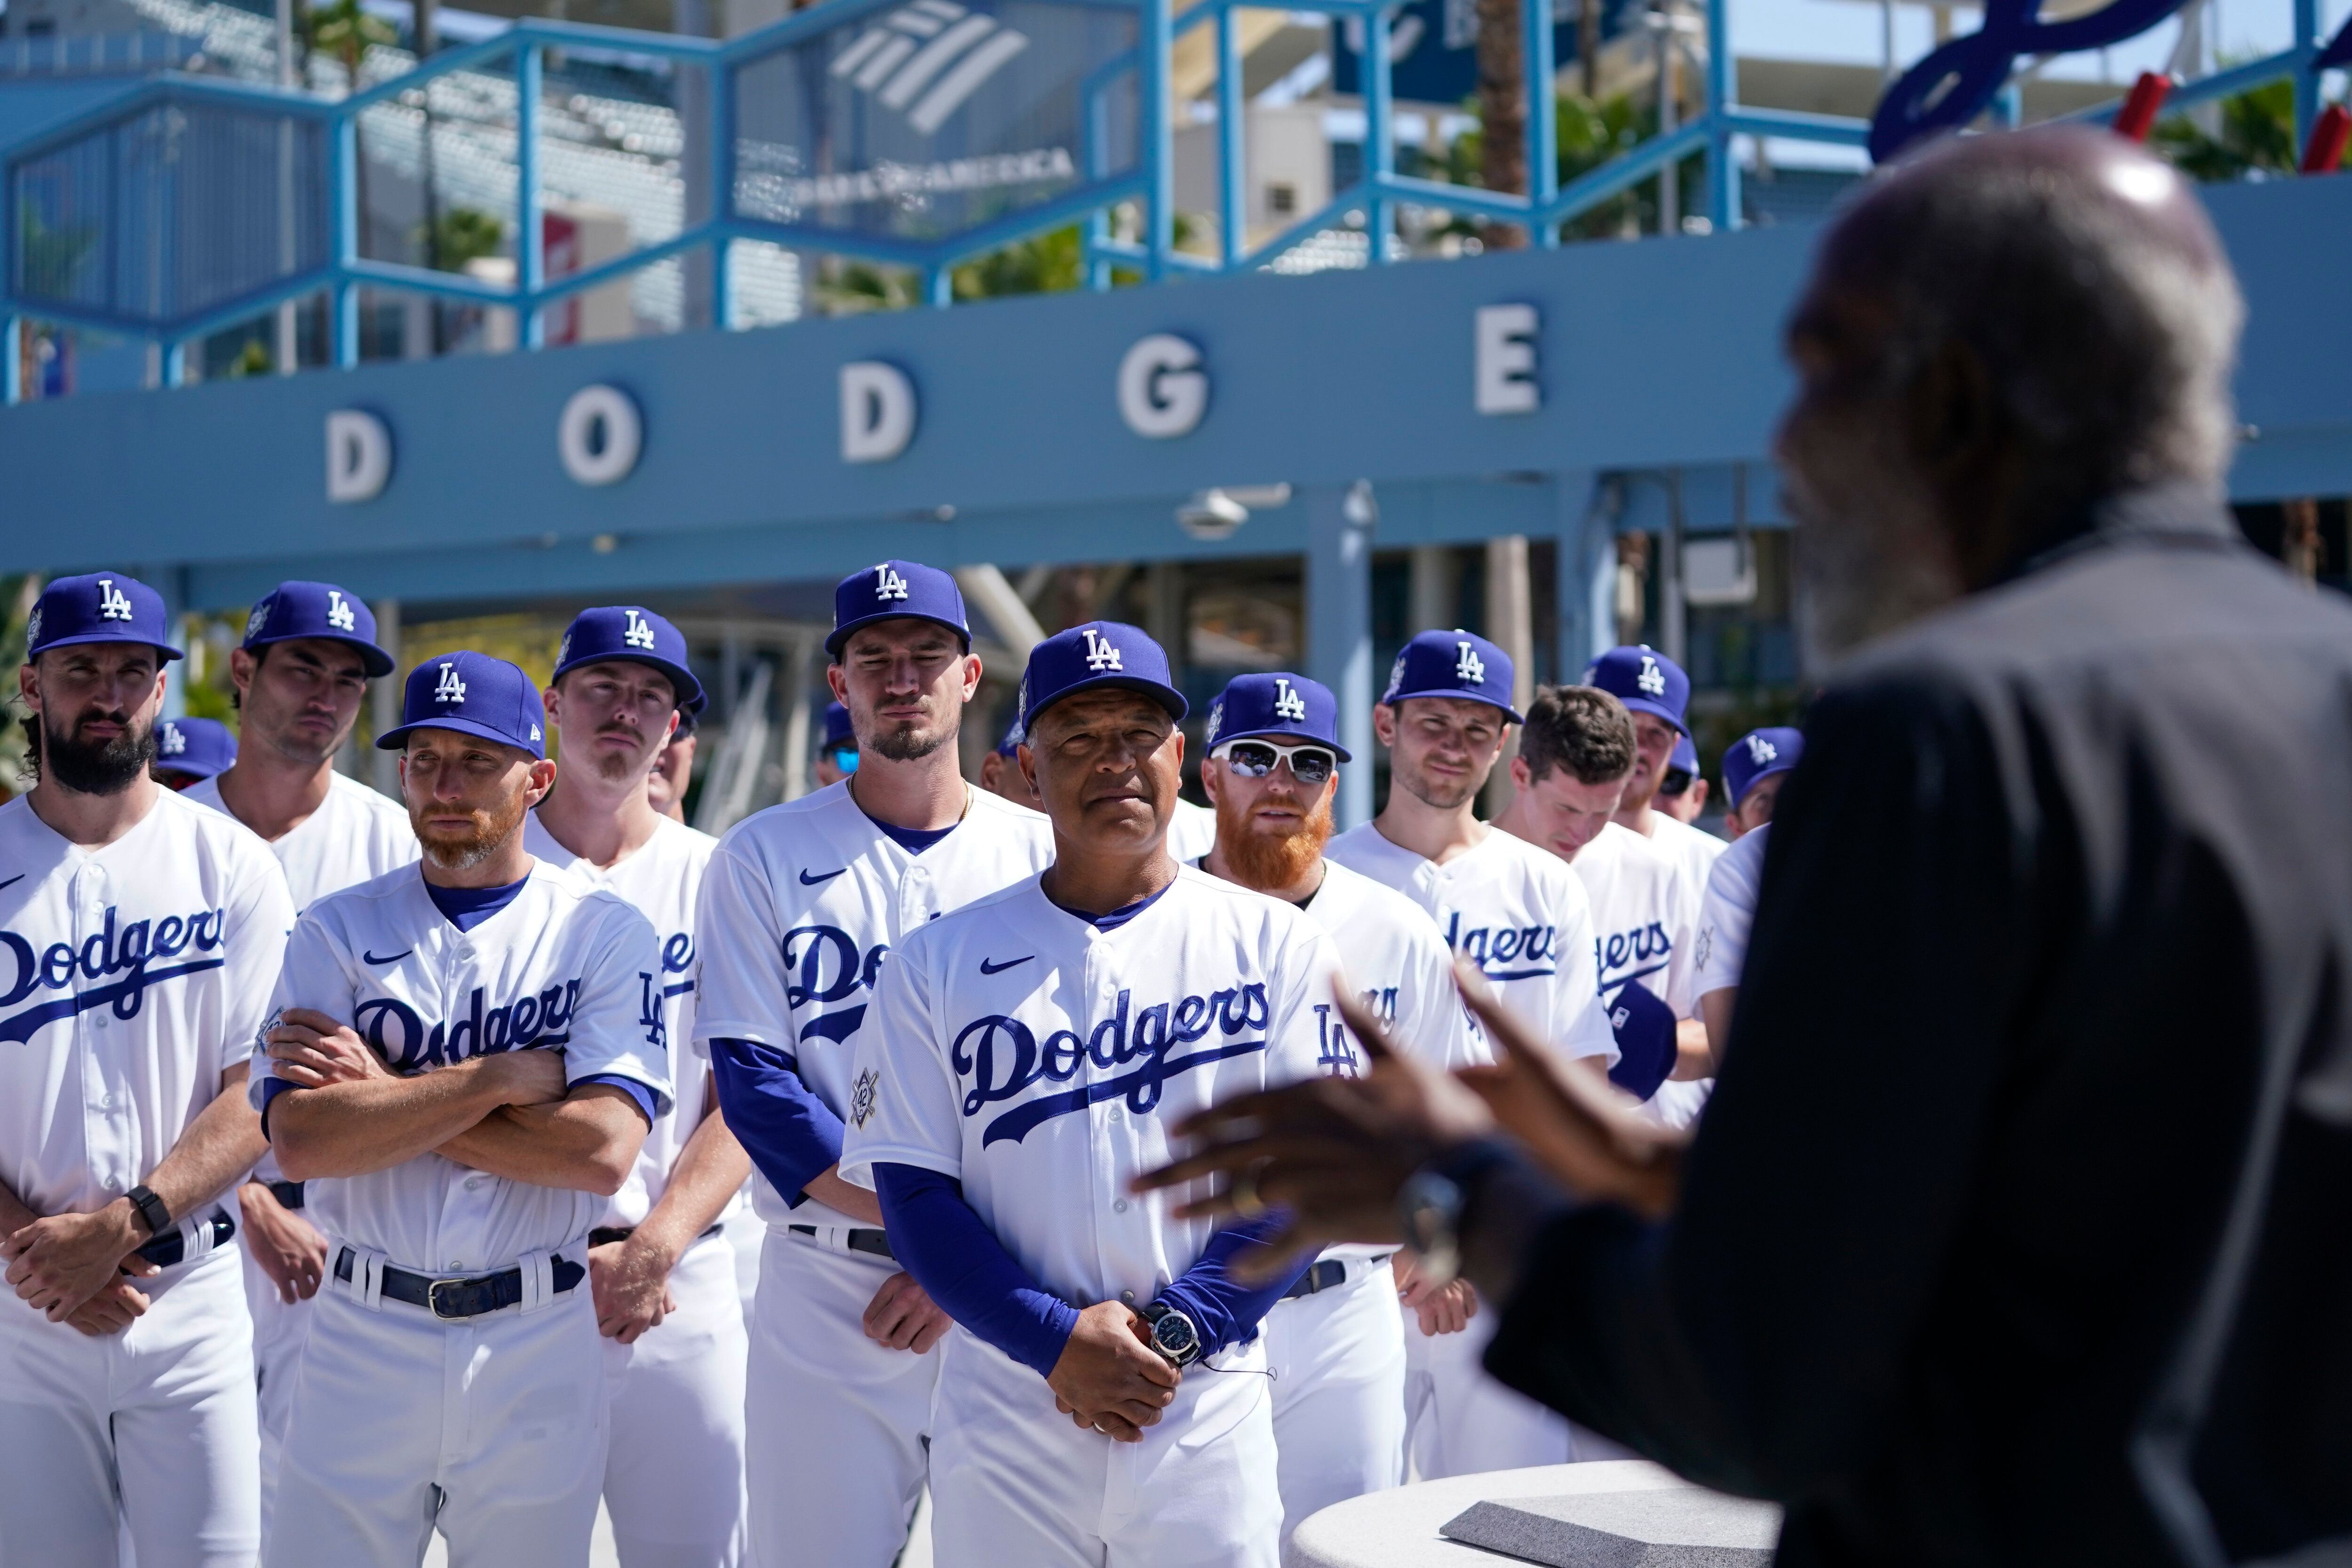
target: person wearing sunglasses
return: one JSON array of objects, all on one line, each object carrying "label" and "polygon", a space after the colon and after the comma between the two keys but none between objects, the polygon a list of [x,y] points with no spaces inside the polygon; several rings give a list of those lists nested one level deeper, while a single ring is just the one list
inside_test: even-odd
[{"label": "person wearing sunglasses", "polygon": [[824,734],[813,772],[816,788],[824,788],[856,772],[859,759],[858,744],[848,709],[838,700],[829,703],[824,713]]},{"label": "person wearing sunglasses", "polygon": [[[1295,904],[1333,937],[1354,988],[1399,1044],[1443,1070],[1486,1062],[1487,1050],[1460,1002],[1446,943],[1428,913],[1402,895],[1327,858],[1339,767],[1352,759],[1337,739],[1337,702],[1327,687],[1295,673],[1244,674],[1230,682],[1210,710],[1202,780],[1215,813],[1216,844],[1198,864],[1213,875]],[[1300,1521],[1326,1506],[1402,1483],[1407,1351],[1391,1247],[1351,1244],[1327,1250],[1265,1316],[1262,1326],[1270,1368],[1285,1542]],[[1333,1009],[1319,1008],[1319,1068],[1332,1076],[1359,1077],[1363,1059]]]}]

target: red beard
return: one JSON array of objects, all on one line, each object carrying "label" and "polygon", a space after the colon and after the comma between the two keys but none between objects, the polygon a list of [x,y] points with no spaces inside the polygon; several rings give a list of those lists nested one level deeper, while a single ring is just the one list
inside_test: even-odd
[{"label": "red beard", "polygon": [[1296,884],[1320,856],[1335,828],[1328,793],[1293,833],[1273,834],[1254,826],[1222,797],[1216,805],[1218,850],[1226,866],[1243,884],[1261,890],[1285,889]]}]

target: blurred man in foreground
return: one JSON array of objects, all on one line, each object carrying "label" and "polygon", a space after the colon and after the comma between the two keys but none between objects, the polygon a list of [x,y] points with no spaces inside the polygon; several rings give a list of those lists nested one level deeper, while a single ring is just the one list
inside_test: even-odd
[{"label": "blurred man in foreground", "polygon": [[[1299,1216],[1269,1268],[1332,1241],[1410,1237],[1429,1268],[1455,1259],[1505,1313],[1486,1363],[1498,1377],[1702,1482],[1787,1503],[1781,1563],[2203,1563],[2340,1554],[2352,1521],[2352,1384],[2341,1372],[2352,1184],[2352,615],[2246,549],[2221,500],[2236,425],[2228,390],[2242,306],[2229,264],[2198,203],[2171,168],[2115,136],[2073,128],[1957,140],[1880,177],[1827,234],[1788,334],[1801,385],[1779,437],[1818,641],[1832,654],[1882,638],[1837,672],[1807,719],[1805,758],[1781,792],[1719,1087],[1686,1158],[1614,1116],[1508,1022],[1487,1019],[1509,1065],[1481,1080],[1487,1110],[1409,1060],[1224,1105],[1186,1125],[1206,1146],[1152,1184],[1220,1173]],[[2310,822],[2311,780],[2333,781],[2325,821]]]}]

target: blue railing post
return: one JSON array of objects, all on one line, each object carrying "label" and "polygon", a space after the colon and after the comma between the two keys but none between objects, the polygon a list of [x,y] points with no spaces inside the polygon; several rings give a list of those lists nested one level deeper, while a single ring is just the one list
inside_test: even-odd
[{"label": "blue railing post", "polygon": [[[1526,153],[1528,171],[1528,197],[1536,211],[1545,211],[1558,194],[1558,130],[1551,0],[1522,0],[1523,58],[1527,104]],[[1549,248],[1559,245],[1558,224],[1543,219],[1530,224],[1530,240],[1537,246]]]},{"label": "blue railing post", "polygon": [[733,129],[735,78],[731,65],[715,58],[705,67],[711,120],[708,164],[711,184],[705,219],[719,229],[710,244],[712,326],[723,331],[732,325],[730,243],[724,226],[735,217],[732,201],[735,183],[736,141]]},{"label": "blue railing post", "polygon": [[1365,52],[1362,58],[1366,124],[1364,157],[1366,195],[1366,231],[1369,244],[1368,265],[1380,266],[1388,260],[1386,239],[1391,222],[1391,202],[1388,184],[1394,173],[1390,47],[1391,16],[1384,5],[1365,16]]},{"label": "blue railing post", "polygon": [[2294,51],[2297,64],[2293,78],[2293,110],[2294,128],[2294,157],[2299,162],[2309,144],[2312,130],[2320,110],[2319,97],[2321,84],[2318,74],[2308,68],[2321,44],[2319,0],[2294,0]]},{"label": "blue railing post", "polygon": [[1734,154],[1734,136],[1729,119],[1737,100],[1737,69],[1729,35],[1727,11],[1730,0],[1708,0],[1707,14],[1709,147],[1709,219],[1715,233],[1727,233],[1739,226],[1741,210],[1740,176]]},{"label": "blue railing post", "polygon": [[1145,241],[1147,279],[1154,283],[1162,279],[1174,239],[1173,203],[1174,186],[1171,91],[1173,33],[1171,0],[1144,0],[1142,14],[1142,155],[1145,162],[1149,194]]},{"label": "blue railing post", "polygon": [[1218,124],[1221,195],[1221,248],[1223,264],[1230,268],[1239,263],[1245,253],[1246,175],[1246,145],[1244,122],[1243,58],[1233,6],[1221,5],[1215,20],[1218,63]]},{"label": "blue railing post", "polygon": [[358,114],[344,114],[331,122],[329,172],[331,233],[331,332],[332,363],[341,368],[355,367],[360,358],[358,292],[349,270],[358,258]]},{"label": "blue railing post", "polygon": [[518,95],[517,142],[517,219],[518,342],[526,349],[539,349],[544,342],[544,318],[538,300],[545,283],[544,226],[540,215],[539,155],[539,124],[543,64],[540,46],[527,38],[519,44],[515,61]]},{"label": "blue railing post", "polygon": [[925,303],[933,308],[946,308],[953,303],[951,266],[945,262],[924,267],[922,289]]},{"label": "blue railing post", "polygon": [[21,369],[24,343],[24,319],[12,312],[0,318],[0,406],[14,406],[22,400],[23,392]]},{"label": "blue railing post", "polygon": [[183,339],[167,341],[163,346],[161,367],[161,379],[163,386],[169,389],[177,389],[186,384],[187,342]]}]

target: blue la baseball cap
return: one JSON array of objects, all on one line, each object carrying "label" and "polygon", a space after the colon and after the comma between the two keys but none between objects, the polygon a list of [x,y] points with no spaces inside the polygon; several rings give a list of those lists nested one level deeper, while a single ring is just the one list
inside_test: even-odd
[{"label": "blue la baseball cap", "polygon": [[47,584],[27,620],[26,639],[28,658],[60,646],[114,642],[143,644],[157,649],[165,662],[184,657],[170,641],[168,617],[161,596],[153,589],[124,574],[109,572],[58,578]]},{"label": "blue la baseball cap", "polygon": [[1736,808],[1753,784],[1764,777],[1793,769],[1801,758],[1804,738],[1798,729],[1784,727],[1767,727],[1749,731],[1732,745],[1723,756],[1722,770],[1731,806]]},{"label": "blue la baseball cap", "polygon": [[1509,656],[1491,641],[1464,630],[1428,630],[1411,638],[1398,655],[1380,703],[1389,706],[1412,698],[1452,698],[1481,701],[1500,708],[1511,723],[1524,722],[1523,717],[1512,705],[1515,670]]},{"label": "blue la baseball cap", "polygon": [[1331,749],[1344,763],[1353,759],[1337,738],[1337,700],[1328,689],[1318,682],[1289,672],[1244,674],[1232,679],[1212,706],[1204,736],[1204,747],[1211,751],[1231,741],[1246,738],[1276,737],[1317,742]]},{"label": "blue la baseball cap", "polygon": [[226,771],[235,762],[238,747],[236,737],[224,723],[203,718],[160,719],[155,727],[156,753],[153,764],[159,769],[205,779]]},{"label": "blue la baseball cap", "polygon": [[1615,647],[1603,654],[1584,672],[1583,682],[1615,695],[1630,711],[1647,712],[1674,725],[1687,736],[1685,715],[1691,688],[1687,675],[1675,662],[1645,645]]},{"label": "blue la baseball cap", "polygon": [[889,560],[841,579],[835,591],[835,626],[824,645],[829,658],[837,661],[847,637],[859,627],[883,620],[911,617],[933,621],[957,632],[968,651],[971,637],[960,589],[950,574],[919,563]]},{"label": "blue la baseball cap", "polygon": [[1676,1020],[1673,1010],[1637,982],[1629,981],[1603,1000],[1621,1058],[1608,1071],[1611,1081],[1640,1100],[1648,1100],[1671,1074],[1677,1058]]},{"label": "blue la baseball cap", "polygon": [[824,713],[822,749],[831,750],[840,746],[857,744],[849,711],[844,704],[835,701],[828,704]]},{"label": "blue la baseball cap", "polygon": [[360,653],[366,674],[373,679],[387,675],[394,669],[394,659],[375,643],[376,625],[371,610],[355,596],[331,584],[304,581],[284,581],[251,607],[242,646],[250,652],[275,643],[316,637],[347,644]]},{"label": "blue la baseball cap", "polygon": [[997,755],[1009,759],[1015,756],[1025,734],[1017,710],[1015,716],[1006,730],[1003,738],[994,749]]},{"label": "blue la baseball cap", "polygon": [[1160,646],[1138,626],[1109,621],[1095,621],[1064,630],[1036,644],[1030,653],[1023,679],[1019,706],[1021,729],[1024,735],[1034,729],[1037,715],[1057,700],[1084,689],[1115,686],[1140,691],[1153,698],[1179,722],[1189,710],[1185,700],[1173,684],[1168,658]]},{"label": "blue la baseball cap", "polygon": [[616,660],[639,663],[659,671],[671,682],[678,709],[699,710],[708,698],[690,668],[685,637],[667,619],[640,606],[605,606],[583,609],[569,626],[559,647],[552,679],[559,681],[571,669],[591,663]]},{"label": "blue la baseball cap", "polygon": [[426,728],[445,729],[497,742],[526,752],[535,759],[544,760],[543,706],[539,689],[525,671],[512,663],[477,651],[462,650],[428,658],[413,669],[405,681],[401,724],[376,738],[378,749],[398,749],[411,731]]},{"label": "blue la baseball cap", "polygon": [[1682,734],[1668,762],[1668,768],[1694,776],[1700,773],[1700,764],[1695,743],[1686,732]]}]

